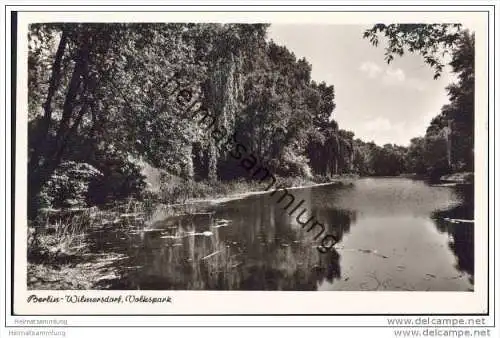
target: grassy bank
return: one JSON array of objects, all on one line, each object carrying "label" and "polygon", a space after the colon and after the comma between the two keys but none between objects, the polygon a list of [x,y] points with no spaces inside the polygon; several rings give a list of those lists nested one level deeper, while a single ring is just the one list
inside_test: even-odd
[{"label": "grassy bank", "polygon": [[146,220],[152,209],[149,201],[138,201],[130,200],[126,202],[103,208],[77,208],[62,210],[43,209],[37,218],[28,224],[28,252],[27,281],[28,289],[78,289],[105,288],[119,279],[118,271],[115,266],[116,262],[125,258],[123,254],[91,248],[91,244],[88,237],[91,232],[104,232],[111,228],[126,231],[130,229],[142,229]]},{"label": "grassy bank", "polygon": [[[207,182],[209,181],[183,181],[178,178],[174,178],[162,184],[159,190],[158,196],[160,203],[173,204],[184,203],[198,199],[214,199],[253,192],[265,191],[269,187],[269,182],[263,182],[243,180]],[[270,190],[275,189],[275,187],[282,187],[286,188],[293,187],[312,186],[317,184],[341,182],[351,180],[357,176],[350,175],[341,175],[333,177],[326,177],[318,176],[310,178],[296,177],[277,177],[276,182]]]}]

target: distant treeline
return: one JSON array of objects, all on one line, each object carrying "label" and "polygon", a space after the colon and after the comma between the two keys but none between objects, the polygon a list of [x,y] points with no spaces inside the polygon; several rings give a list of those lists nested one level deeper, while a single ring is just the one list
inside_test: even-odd
[{"label": "distant treeline", "polygon": [[[311,81],[311,66],[305,58],[297,59],[291,51],[266,39],[267,24],[31,24],[29,31],[29,191],[31,212],[43,206],[58,206],[64,200],[66,204],[97,204],[130,196],[139,196],[145,187],[138,159],[187,180],[221,181],[249,176],[226,152],[219,151],[213,136],[186,114],[186,107],[205,110],[217,118],[217,122],[229,135],[233,134],[277,176],[286,177],[332,176],[347,173],[366,175],[395,175],[405,172],[430,174],[472,169],[473,157],[474,37],[465,31],[457,36],[451,65],[460,80],[448,88],[451,103],[433,121],[424,138],[413,139],[410,148],[392,145],[379,146],[356,139],[352,132],[340,129],[335,119],[335,94],[333,85]],[[68,201],[68,195],[84,197]]]}]

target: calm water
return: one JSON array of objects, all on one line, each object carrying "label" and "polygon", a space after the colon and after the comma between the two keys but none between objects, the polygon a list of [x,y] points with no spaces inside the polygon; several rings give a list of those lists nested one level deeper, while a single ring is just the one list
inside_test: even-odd
[{"label": "calm water", "polygon": [[[421,181],[402,178],[364,178],[356,181],[350,186],[325,186],[292,190],[296,201],[305,201],[297,212],[291,216],[276,202],[279,196],[257,195],[208,207],[198,214],[158,220],[145,231],[107,230],[93,233],[90,238],[94,252],[117,252],[124,258],[116,262],[120,277],[107,287],[122,289],[184,289],[251,290],[473,290],[474,262],[474,223],[451,223],[448,218],[473,219],[472,188],[431,186]],[[315,233],[307,232],[297,221],[296,216],[302,209],[306,210],[301,217],[313,217],[324,225],[329,233],[335,233],[340,240],[329,253],[320,253],[317,248],[322,238],[314,239]]]}]

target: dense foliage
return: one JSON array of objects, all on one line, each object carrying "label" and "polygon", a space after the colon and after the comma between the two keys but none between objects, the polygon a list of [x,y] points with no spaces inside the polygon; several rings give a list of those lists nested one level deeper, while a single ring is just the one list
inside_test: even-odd
[{"label": "dense foliage", "polygon": [[[452,66],[459,79],[458,83],[449,86],[451,104],[445,107],[429,128],[424,139],[414,139],[409,149],[389,144],[382,147],[356,139],[352,132],[340,129],[334,118],[335,94],[333,85],[311,81],[311,66],[306,59],[298,59],[287,48],[265,39],[268,25],[260,24],[32,24],[29,33],[29,192],[31,213],[47,203],[55,207],[64,206],[64,198],[46,197],[48,191],[78,191],[66,185],[75,180],[85,198],[70,197],[80,203],[93,204],[140,194],[145,186],[138,163],[144,162],[186,180],[226,180],[247,177],[235,161],[217,146],[213,136],[190,115],[191,110],[202,109],[217,118],[216,125],[235,136],[278,176],[331,176],[346,173],[369,175],[395,175],[408,171],[424,172],[436,168],[459,170],[471,169],[473,160],[472,147],[474,63],[474,36],[464,32],[458,41],[438,38],[438,44],[454,46]],[[374,42],[374,33],[385,31],[397,38],[390,51],[400,53],[400,46],[414,34],[404,27],[378,26],[367,35]],[[432,38],[449,32],[435,27],[421,44],[410,44],[410,50],[420,50],[424,56],[434,53]],[[451,155],[443,157],[440,151],[450,152],[448,143],[441,146],[443,131],[452,128],[446,135],[451,135]],[[83,181],[73,178],[76,168],[86,168],[88,172]],[[399,28],[403,35],[395,33]]]}]

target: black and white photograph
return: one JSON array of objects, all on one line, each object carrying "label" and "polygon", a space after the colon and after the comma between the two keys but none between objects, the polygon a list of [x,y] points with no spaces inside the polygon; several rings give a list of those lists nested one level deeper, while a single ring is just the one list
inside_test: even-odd
[{"label": "black and white photograph", "polygon": [[[472,331],[455,337],[487,337],[484,325],[492,325],[495,239],[494,208],[494,96],[492,15],[481,7],[369,7],[220,6],[212,9],[198,6],[118,7],[76,6],[14,7],[6,23],[11,51],[6,57],[7,139],[11,166],[6,167],[9,222],[5,228],[6,319],[15,327],[36,319],[35,324],[88,326],[90,322],[102,327],[265,326],[384,327],[397,336],[445,336],[445,327],[470,325]],[[439,331],[425,333],[435,325]]]},{"label": "black and white photograph", "polygon": [[319,291],[474,291],[474,85],[475,32],[459,22],[447,24],[411,24],[383,23],[371,25],[187,23],[31,23],[28,35],[28,206],[27,285],[29,289],[206,290]]}]

